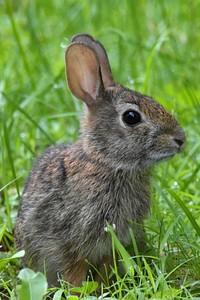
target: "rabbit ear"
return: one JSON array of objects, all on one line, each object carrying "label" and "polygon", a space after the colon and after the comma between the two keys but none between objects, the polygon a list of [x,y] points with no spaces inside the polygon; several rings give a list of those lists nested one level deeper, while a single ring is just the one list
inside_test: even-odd
[{"label": "rabbit ear", "polygon": [[76,97],[84,101],[88,105],[94,104],[103,88],[102,80],[101,76],[99,60],[94,50],[83,44],[79,43],[73,43],[67,48],[65,56],[66,66],[66,72],[68,84],[71,91]]},{"label": "rabbit ear", "polygon": [[112,74],[108,58],[106,51],[102,44],[98,41],[93,39],[94,38],[87,34],[77,34],[79,35],[74,36],[72,40],[72,42],[80,42],[86,45],[87,45],[95,51],[98,57],[100,64],[101,71],[102,75],[102,79],[105,87],[107,87],[115,85],[115,83]]}]

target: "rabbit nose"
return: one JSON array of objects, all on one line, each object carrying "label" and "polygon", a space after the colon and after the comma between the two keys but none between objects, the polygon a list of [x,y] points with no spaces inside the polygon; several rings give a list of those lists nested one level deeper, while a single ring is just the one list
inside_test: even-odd
[{"label": "rabbit nose", "polygon": [[183,145],[184,141],[180,139],[176,139],[176,137],[174,140],[178,145],[180,147]]},{"label": "rabbit nose", "polygon": [[186,140],[186,136],[184,132],[182,131],[183,132],[179,133],[179,135],[174,137],[174,141],[177,145],[180,151],[181,150],[182,150],[183,147],[182,147]]}]

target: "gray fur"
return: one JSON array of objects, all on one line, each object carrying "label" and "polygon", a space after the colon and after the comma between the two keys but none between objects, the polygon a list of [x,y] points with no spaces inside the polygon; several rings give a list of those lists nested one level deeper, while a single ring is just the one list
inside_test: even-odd
[{"label": "gray fur", "polygon": [[[91,54],[96,64],[95,74],[96,78],[95,93],[88,88],[88,84],[82,86],[82,77],[75,86],[74,75],[68,74],[69,85],[73,93],[79,96],[87,104],[81,126],[81,132],[79,140],[73,144],[66,144],[49,147],[38,159],[29,176],[22,195],[21,203],[15,231],[16,244],[19,249],[25,249],[26,253],[24,260],[25,265],[30,265],[33,269],[42,271],[46,269],[49,284],[57,285],[57,273],[63,274],[64,278],[74,284],[80,284],[86,275],[87,268],[84,264],[85,259],[98,266],[111,256],[111,240],[109,235],[105,230],[106,222],[115,225],[115,232],[122,243],[126,246],[130,243],[129,229],[132,225],[139,239],[140,232],[132,222],[141,223],[150,210],[150,176],[152,166],[159,161],[171,157],[182,150],[185,139],[185,134],[174,118],[159,104],[151,98],[125,88],[113,81],[106,52],[99,42],[94,46],[97,42],[87,35],[78,35],[70,46],[69,54],[71,58],[76,50],[87,51]],[[122,116],[124,112],[131,109],[141,114],[142,121],[131,128],[123,123]],[[67,70],[73,70],[73,65],[66,55]],[[98,52],[94,51],[98,45]],[[81,85],[81,89],[76,86]]]}]

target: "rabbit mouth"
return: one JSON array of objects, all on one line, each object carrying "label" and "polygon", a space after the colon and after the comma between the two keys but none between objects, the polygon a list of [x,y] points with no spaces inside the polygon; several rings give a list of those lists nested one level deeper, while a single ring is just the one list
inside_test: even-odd
[{"label": "rabbit mouth", "polygon": [[162,159],[160,160],[165,160],[163,161],[169,160],[175,156],[175,153],[173,154],[164,155]]},{"label": "rabbit mouth", "polygon": [[167,161],[174,157],[176,153],[160,153],[158,154],[154,157],[153,158],[156,162]]},{"label": "rabbit mouth", "polygon": [[155,151],[152,156],[152,159],[158,162],[160,161],[164,161],[168,160],[172,158],[177,154],[183,152],[185,144],[185,140],[184,139],[178,140],[180,139],[175,139],[173,138],[170,145],[167,146],[163,149],[158,150],[157,152]]}]

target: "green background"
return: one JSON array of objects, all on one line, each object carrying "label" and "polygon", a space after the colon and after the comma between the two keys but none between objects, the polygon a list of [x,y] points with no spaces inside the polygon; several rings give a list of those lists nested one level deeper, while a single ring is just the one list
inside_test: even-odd
[{"label": "green background", "polygon": [[[115,79],[130,88],[149,95],[156,99],[174,114],[186,131],[187,141],[184,153],[157,167],[154,172],[152,214],[146,222],[149,243],[154,250],[154,255],[158,255],[162,245],[168,256],[166,266],[163,271],[167,273],[177,267],[177,271],[173,273],[174,286],[186,285],[189,292],[195,294],[200,276],[199,265],[200,213],[200,152],[200,79],[200,1],[173,0],[163,1],[149,0],[103,1],[48,0],[50,1],[38,0],[6,0],[0,2],[0,155],[0,224],[2,229],[0,233],[3,247],[2,256],[8,255],[15,250],[13,246],[13,230],[19,203],[19,197],[26,178],[36,157],[50,144],[73,141],[77,139],[82,108],[82,103],[72,96],[66,84],[64,60],[64,52],[73,35],[80,33],[89,33],[102,42],[107,51]],[[15,272],[2,270],[4,278],[15,278]],[[182,262],[184,266],[178,267]]]}]

